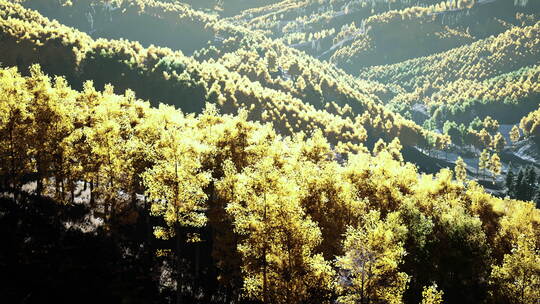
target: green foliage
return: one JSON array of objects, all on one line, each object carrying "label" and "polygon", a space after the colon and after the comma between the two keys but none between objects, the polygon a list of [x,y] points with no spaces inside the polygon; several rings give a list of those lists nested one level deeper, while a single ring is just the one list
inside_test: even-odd
[{"label": "green foliage", "polygon": [[519,169],[517,176],[510,170],[508,172],[506,176],[506,183],[507,195],[513,198],[522,200],[527,201],[535,200],[540,192],[540,180],[537,180],[537,174],[535,168],[531,166],[526,166]]}]

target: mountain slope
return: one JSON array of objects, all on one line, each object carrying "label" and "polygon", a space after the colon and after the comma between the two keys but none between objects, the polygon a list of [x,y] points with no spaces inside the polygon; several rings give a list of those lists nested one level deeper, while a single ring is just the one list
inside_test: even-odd
[{"label": "mountain slope", "polygon": [[[334,82],[326,87],[333,87],[328,96],[336,96],[332,91],[336,91],[340,94],[315,107],[309,103],[287,97],[295,92],[287,88],[287,83],[276,86],[262,81],[263,86],[258,85],[258,79],[252,79],[253,84],[247,87],[239,82],[251,82],[234,72],[229,73],[225,68],[226,64],[210,60],[199,64],[194,60],[172,52],[170,50],[151,47],[147,50],[135,44],[129,47],[129,42],[98,40],[91,51],[82,52],[77,56],[86,58],[89,63],[76,64],[84,70],[86,79],[102,79],[111,72],[95,68],[101,59],[110,62],[109,67],[117,66],[118,73],[107,76],[119,89],[134,87],[141,97],[161,101],[175,100],[183,96],[190,97],[191,101],[181,105],[185,109],[199,110],[202,103],[196,101],[207,99],[220,102],[227,111],[234,111],[240,107],[251,109],[252,117],[266,121],[274,121],[279,129],[288,132],[324,126],[325,131],[335,145],[342,141],[345,145],[350,142],[355,145],[365,140],[365,128],[372,143],[381,137],[388,140],[398,135],[406,145],[425,144],[427,134],[412,122],[390,112],[371,100],[372,96],[355,91],[348,84],[342,89],[343,85]],[[195,84],[187,86],[165,85],[169,81],[168,76],[178,82],[187,81]],[[128,73],[127,82],[122,77],[113,82],[115,75],[121,76],[123,72]],[[327,80],[332,78],[327,74],[315,73],[315,77],[322,75]],[[350,78],[349,82],[359,88],[358,82]],[[23,59],[11,58],[10,62],[16,62]],[[145,77],[156,77],[151,81],[147,81]],[[43,23],[45,18],[35,16]],[[148,74],[142,79],[139,73]],[[87,39],[86,45],[94,43]],[[129,71],[134,68],[140,72]],[[318,84],[310,81],[311,86]],[[17,10],[12,7],[7,11]],[[50,67],[45,63],[45,70]],[[137,85],[126,85],[130,82]],[[9,13],[15,17],[17,13]],[[230,31],[232,27],[225,27]],[[337,105],[330,101],[337,101]],[[271,104],[266,104],[269,99]]]}]

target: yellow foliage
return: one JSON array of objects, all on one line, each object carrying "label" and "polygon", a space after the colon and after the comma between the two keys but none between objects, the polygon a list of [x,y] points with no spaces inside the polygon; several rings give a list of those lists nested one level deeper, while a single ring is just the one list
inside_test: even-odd
[{"label": "yellow foliage", "polygon": [[424,287],[424,289],[422,293],[422,300],[421,304],[443,304],[443,297],[444,293],[442,290],[438,290],[437,285],[438,284],[434,284],[428,287]]},{"label": "yellow foliage", "polygon": [[[400,141],[382,144],[374,156],[365,149],[344,156],[334,149],[322,131],[285,137],[278,135],[272,125],[250,121],[248,111],[239,111],[238,115],[219,114],[216,106],[209,106],[199,115],[186,115],[171,106],[150,107],[149,103],[136,99],[132,91],[118,96],[110,85],[100,92],[88,81],[81,92],[73,91],[62,78],[52,80],[35,67],[29,77],[23,77],[14,69],[0,69],[0,130],[2,173],[9,176],[11,185],[22,185],[24,174],[33,174],[44,180],[59,180],[57,194],[52,184],[48,187],[54,195],[69,203],[71,189],[79,182],[90,183],[90,199],[96,210],[103,210],[105,219],[121,217],[124,210],[138,200],[136,196],[144,194],[151,212],[163,220],[163,225],[154,228],[155,237],[166,239],[177,235],[183,226],[194,230],[184,236],[189,241],[199,241],[205,229],[212,229],[213,256],[223,282],[241,279],[243,283],[242,295],[251,299],[271,303],[321,302],[330,304],[335,297],[345,303],[357,301],[363,292],[371,298],[390,303],[400,303],[408,284],[419,284],[407,278],[417,275],[415,267],[408,274],[401,268],[405,259],[418,257],[420,247],[433,263],[449,254],[469,266],[465,271],[469,279],[478,282],[487,277],[484,265],[494,264],[529,271],[534,263],[518,264],[516,256],[534,256],[532,246],[519,239],[523,233],[539,243],[540,211],[530,203],[499,199],[488,194],[474,182],[463,183],[454,181],[452,171],[445,168],[435,175],[419,174],[417,168],[400,157]],[[492,281],[509,295],[508,272],[501,271],[492,274]],[[464,251],[436,251],[448,243],[459,244]],[[480,259],[473,265],[466,253]],[[41,151],[56,158],[39,157]],[[442,287],[451,284],[437,280]]]},{"label": "yellow foliage", "polygon": [[540,299],[540,250],[537,239],[533,236],[523,234],[518,237],[517,241],[514,245],[510,254],[505,254],[502,265],[494,265],[491,275],[491,282],[494,286],[494,293],[497,298],[504,299],[512,303],[527,304],[532,304],[536,302]]}]

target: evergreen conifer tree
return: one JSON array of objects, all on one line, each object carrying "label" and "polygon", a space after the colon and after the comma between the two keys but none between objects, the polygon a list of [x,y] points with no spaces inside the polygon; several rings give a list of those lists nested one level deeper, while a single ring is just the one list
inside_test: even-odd
[{"label": "evergreen conifer tree", "polygon": [[505,181],[506,189],[506,195],[510,197],[514,197],[515,193],[515,176],[513,172],[511,167],[509,165],[509,169],[508,172],[506,176],[506,183]]}]

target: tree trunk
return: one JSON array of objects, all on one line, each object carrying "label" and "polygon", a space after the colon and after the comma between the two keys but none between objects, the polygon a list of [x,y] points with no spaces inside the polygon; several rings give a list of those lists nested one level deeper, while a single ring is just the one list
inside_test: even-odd
[{"label": "tree trunk", "polygon": [[148,204],[146,196],[143,196],[143,202],[145,218],[146,228],[146,237],[148,244],[151,241],[153,232],[152,229],[150,219],[150,209],[147,204]]},{"label": "tree trunk", "polygon": [[37,195],[41,195],[43,192],[43,180],[44,176],[42,168],[40,153],[38,153],[36,164],[37,178],[36,193]]},{"label": "tree trunk", "polygon": [[74,204],[75,202],[75,189],[77,186],[77,182],[70,181],[71,187],[70,191],[71,195],[71,204]]},{"label": "tree trunk", "polygon": [[89,184],[90,190],[90,205],[93,210],[95,208],[94,191],[93,192],[94,188],[94,183],[92,179]]},{"label": "tree trunk", "polygon": [[56,176],[55,177],[55,196],[58,197],[59,195],[59,191],[60,193],[59,189],[60,185],[59,187],[59,179],[58,175]]},{"label": "tree trunk", "polygon": [[[182,301],[182,296],[181,273],[181,262],[180,251],[181,247],[180,240],[180,225],[177,221],[175,224],[176,236],[176,259],[177,257],[176,264],[177,276],[176,281],[177,285],[176,296],[176,304],[180,304]],[[178,206],[179,185],[178,182],[178,161],[175,157],[175,196],[174,200],[175,208],[179,207]],[[178,213],[178,210],[175,211]]]},{"label": "tree trunk", "polygon": [[181,269],[181,259],[180,252],[181,248],[180,231],[180,226],[177,222],[176,227],[176,270],[177,274],[176,279],[176,304],[181,304],[182,302],[182,290]]},{"label": "tree trunk", "polygon": [[197,242],[195,244],[195,277],[198,282],[199,277],[200,261],[200,244],[201,243]]},{"label": "tree trunk", "polygon": [[14,148],[13,131],[13,127],[10,127],[10,154],[11,164],[9,180],[10,180],[11,187],[15,189],[16,188],[15,167],[15,155]]},{"label": "tree trunk", "polygon": [[64,179],[62,178],[60,182],[61,186],[61,197],[63,201],[65,197],[65,188]]},{"label": "tree trunk", "polygon": [[263,250],[263,299],[264,303],[269,303],[268,299],[267,284],[267,271],[266,246],[265,246]]},{"label": "tree trunk", "polygon": [[[266,242],[263,248],[263,295],[264,303],[269,303],[268,294],[268,289],[267,291],[268,286],[267,277],[267,245]],[[263,220],[265,228],[265,232],[266,230],[267,213],[266,198],[266,192],[264,195],[264,209]]]}]

